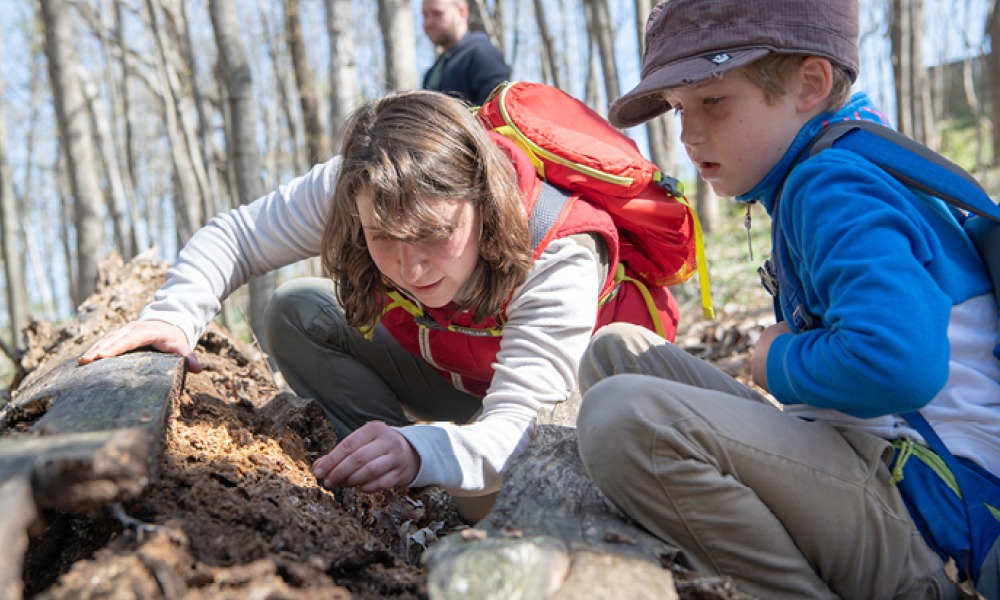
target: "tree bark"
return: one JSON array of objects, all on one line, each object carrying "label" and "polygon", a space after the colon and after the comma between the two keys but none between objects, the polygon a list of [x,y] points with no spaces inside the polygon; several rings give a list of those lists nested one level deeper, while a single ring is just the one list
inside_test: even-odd
[{"label": "tree bark", "polygon": [[555,48],[554,40],[550,31],[545,12],[543,0],[533,0],[534,9],[539,35],[541,39],[543,51],[543,64],[548,66],[546,71],[551,78],[552,85],[561,89],[566,90],[560,69],[557,60],[558,53]]},{"label": "tree bark", "polygon": [[180,84],[175,62],[168,54],[168,39],[161,25],[158,10],[158,0],[146,0],[150,25],[157,47],[157,66],[160,77],[158,81],[158,91],[163,99],[167,133],[171,154],[173,159],[178,190],[174,203],[178,244],[182,245],[203,222],[205,197],[202,192],[206,187],[199,182],[197,163],[197,152],[192,152],[188,137],[185,133],[186,128],[183,122],[187,117],[179,93]]},{"label": "tree bark", "polygon": [[62,0],[41,0],[40,5],[50,77],[62,150],[65,156],[71,190],[74,197],[73,221],[76,231],[76,282],[73,294],[74,305],[80,302],[90,294],[97,280],[98,262],[103,253],[104,241],[101,207],[105,204],[96,175],[98,171],[94,159],[93,135],[87,113],[86,102],[77,72],[80,67],[73,49],[73,34],[66,2]]},{"label": "tree bark", "polygon": [[414,24],[409,0],[378,0],[378,18],[381,30],[386,64],[386,88],[392,90],[418,89],[421,84],[417,71],[414,49],[416,45]]},{"label": "tree bark", "polygon": [[359,104],[357,85],[357,72],[355,58],[355,44],[352,27],[352,0],[325,0],[326,18],[326,26],[329,40],[331,101],[330,110],[330,130],[333,154],[339,153],[342,131],[347,117]]},{"label": "tree bark", "polygon": [[126,188],[117,157],[113,136],[104,103],[98,92],[97,85],[86,72],[81,70],[80,74],[82,85],[87,102],[88,112],[92,121],[98,143],[97,147],[104,169],[105,178],[110,189],[107,213],[110,219],[115,240],[115,246],[126,260],[132,259],[136,252],[132,231],[126,216],[129,202],[126,196]]},{"label": "tree bark", "polygon": [[720,218],[720,201],[710,184],[699,176],[697,179],[695,195],[695,206],[704,233],[708,234],[718,229]]},{"label": "tree bark", "polygon": [[[28,264],[34,276],[31,289],[37,291],[36,307],[40,305],[38,317],[54,320],[57,313],[57,304],[53,291],[55,284],[53,264],[57,258],[56,242],[51,236],[41,235],[42,228],[46,226],[46,222],[38,223],[23,219],[19,221],[19,237],[28,257]],[[35,55],[31,62],[30,73],[30,111],[28,121],[31,125],[28,130],[25,145],[26,164],[23,170],[24,175],[21,200],[17,208],[19,213],[27,214],[31,206],[30,201],[35,198],[33,172],[35,168],[35,145],[36,133],[35,124],[39,123],[38,114],[41,105],[42,79],[41,55]],[[43,265],[42,253],[49,257],[49,265]],[[47,210],[46,215],[51,217],[54,211]],[[41,250],[40,245],[45,245]]]},{"label": "tree bark", "polygon": [[594,35],[600,55],[606,96],[608,103],[621,96],[614,41],[616,36],[615,27],[611,20],[610,12],[607,0],[585,0],[593,5]]},{"label": "tree bark", "polygon": [[[18,251],[19,227],[21,220],[13,188],[12,177],[6,146],[7,134],[4,104],[0,101],[0,236],[2,243],[1,249],[4,266],[4,280],[6,292],[10,347],[15,352],[21,346],[20,333],[26,326],[28,321],[27,306],[28,306],[23,253]],[[0,63],[2,63],[3,45],[3,32],[0,28]],[[4,82],[0,78],[0,98],[4,97]]]},{"label": "tree bark", "polygon": [[[335,155],[340,153],[343,129],[349,115],[360,103],[361,99],[357,84],[357,67],[355,57],[355,41],[353,29],[353,8],[351,0],[324,0],[326,26],[328,37],[330,62],[329,67],[329,78],[331,90],[329,126],[331,153]],[[323,273],[321,261],[317,256],[306,261],[308,275],[319,276]]]},{"label": "tree bark", "polygon": [[910,100],[912,96],[910,85],[912,81],[909,76],[910,68],[909,42],[910,36],[909,25],[909,12],[905,7],[905,0],[889,0],[889,24],[890,56],[893,67],[893,77],[896,107],[896,126],[900,132],[910,136],[913,132],[912,105]]},{"label": "tree bark", "polygon": [[530,447],[511,464],[493,510],[467,534],[448,536],[432,547],[427,556],[429,595],[440,600],[520,598],[678,598],[671,571],[665,567],[676,558],[677,551],[627,520],[589,479],[577,452],[575,429],[567,426],[541,424],[536,427]]},{"label": "tree bark", "polygon": [[984,72],[987,80],[988,90],[987,94],[990,105],[990,119],[992,123],[991,134],[993,153],[991,165],[1000,165],[1000,13],[997,0],[991,0],[986,25],[986,32],[991,42],[990,50],[985,57]]},{"label": "tree bark", "polygon": [[[210,0],[209,8],[217,45],[219,49],[220,69],[225,85],[230,113],[230,129],[227,133],[227,144],[233,156],[237,195],[244,202],[250,202],[263,195],[264,189],[260,174],[260,151],[255,135],[255,125],[257,117],[251,74],[242,41],[239,34],[240,30],[234,0]],[[264,309],[276,286],[276,275],[272,272],[252,279],[250,283],[250,322],[257,340],[266,355],[267,351],[262,330]]]},{"label": "tree bark", "polygon": [[[677,173],[677,162],[674,156],[674,149],[676,144],[673,118],[670,113],[647,121],[646,126],[650,159],[664,172],[675,177]],[[645,24],[648,16],[652,9],[652,0],[636,0],[635,4],[636,26],[639,54],[640,60],[644,49]]]},{"label": "tree bark", "polygon": [[309,164],[324,162],[331,157],[329,142],[320,119],[315,81],[312,68],[307,58],[302,32],[298,0],[284,0],[286,35],[291,55],[303,119]]}]

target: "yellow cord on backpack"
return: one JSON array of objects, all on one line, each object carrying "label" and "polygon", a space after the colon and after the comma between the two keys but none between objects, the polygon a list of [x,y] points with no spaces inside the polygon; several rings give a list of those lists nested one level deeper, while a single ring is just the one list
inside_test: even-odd
[{"label": "yellow cord on backpack", "polygon": [[[639,291],[643,297],[652,321],[656,333],[662,338],[666,338],[665,330],[656,305],[647,287],[644,282],[638,279],[627,276],[623,264],[619,262],[614,279],[616,284],[624,281],[632,283]],[[606,299],[601,302],[602,306]]]},{"label": "yellow cord on backpack", "polygon": [[685,196],[677,196],[678,201],[682,202],[689,210],[692,217],[695,237],[696,267],[699,279],[700,294],[702,306],[703,315],[706,319],[713,320],[715,316],[711,295],[710,282],[707,266],[707,262],[702,229],[698,215],[693,206]]}]

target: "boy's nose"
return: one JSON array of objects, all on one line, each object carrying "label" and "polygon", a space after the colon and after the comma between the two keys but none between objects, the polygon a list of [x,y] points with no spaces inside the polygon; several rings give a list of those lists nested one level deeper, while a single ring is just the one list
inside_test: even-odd
[{"label": "boy's nose", "polygon": [[697,144],[705,140],[704,129],[699,123],[697,119],[690,118],[684,113],[681,118],[681,127],[680,140],[685,146]]}]

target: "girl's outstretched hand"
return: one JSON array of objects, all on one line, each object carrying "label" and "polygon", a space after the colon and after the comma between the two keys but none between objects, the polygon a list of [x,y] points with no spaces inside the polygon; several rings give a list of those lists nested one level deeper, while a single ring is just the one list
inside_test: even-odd
[{"label": "girl's outstretched hand", "polygon": [[383,422],[373,421],[364,425],[339,442],[330,453],[316,460],[313,465],[313,471],[326,487],[345,486],[356,487],[366,493],[407,486],[413,481],[419,471],[420,459],[416,452],[403,435]]},{"label": "girl's outstretched hand", "polygon": [[144,346],[151,346],[158,351],[175,354],[185,357],[191,372],[200,372],[203,368],[191,349],[186,336],[180,328],[163,320],[132,321],[118,329],[105,334],[78,358],[78,364],[87,364],[100,359],[114,357]]}]

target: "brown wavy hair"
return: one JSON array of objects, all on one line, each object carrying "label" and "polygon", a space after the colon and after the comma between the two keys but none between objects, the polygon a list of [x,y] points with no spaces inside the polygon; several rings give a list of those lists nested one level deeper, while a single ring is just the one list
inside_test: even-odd
[{"label": "brown wavy hair", "polygon": [[450,225],[425,201],[430,198],[471,200],[482,220],[479,260],[455,308],[472,311],[475,321],[498,314],[514,288],[523,283],[533,262],[527,219],[520,197],[515,172],[508,155],[493,142],[466,104],[443,93],[428,91],[394,91],[357,109],[347,120],[341,151],[341,163],[324,230],[321,251],[324,268],[335,281],[337,297],[351,326],[372,327],[379,319],[388,289],[369,253],[356,202],[359,192],[372,194],[376,225],[388,238],[411,243],[437,236]]}]

